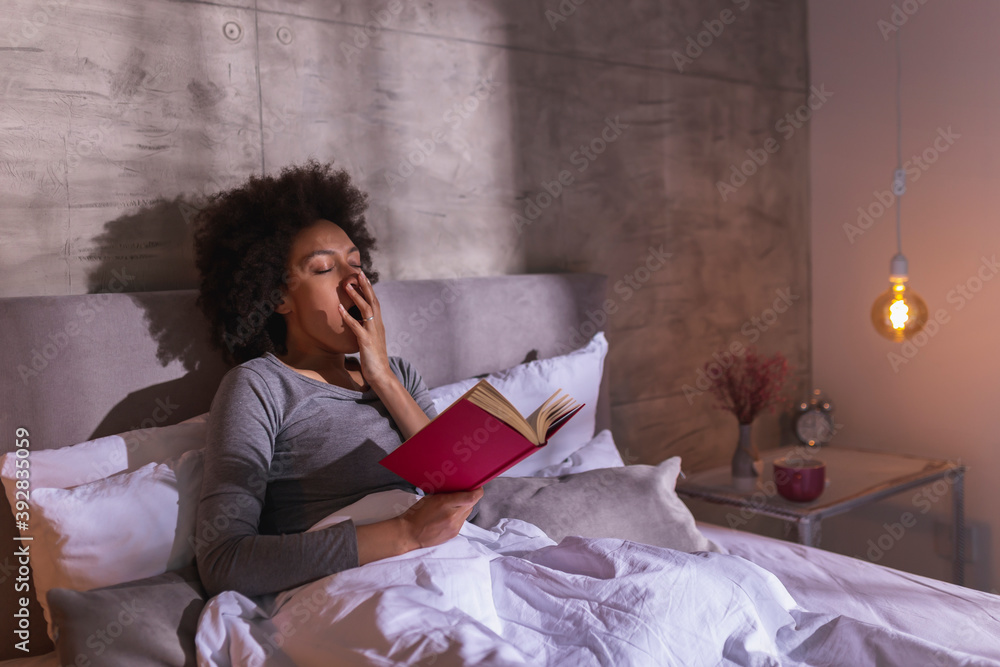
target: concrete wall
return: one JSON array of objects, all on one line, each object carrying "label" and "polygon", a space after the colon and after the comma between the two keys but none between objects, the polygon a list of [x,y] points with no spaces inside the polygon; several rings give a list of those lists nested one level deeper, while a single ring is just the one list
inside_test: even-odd
[{"label": "concrete wall", "polygon": [[[3,110],[0,293],[7,295],[63,294],[114,289],[153,290],[195,286],[188,221],[205,195],[311,155],[347,167],[373,196],[369,219],[382,245],[377,264],[387,279],[547,271],[597,271],[611,276],[608,316],[615,432],[631,460],[653,462],[681,452],[691,468],[725,461],[735,438],[735,422],[683,386],[697,389],[697,370],[716,349],[737,341],[787,353],[801,381],[808,376],[807,131],[782,119],[807,101],[804,5],[794,1],[635,2],[614,4],[522,0],[501,3],[427,2],[343,3],[261,0],[257,3],[88,2],[13,0],[1,20]],[[756,434],[761,447],[777,444],[778,418],[767,416]],[[771,306],[790,293],[791,308],[775,320]]]},{"label": "concrete wall", "polygon": [[[0,22],[1,59],[0,294],[9,296],[194,287],[189,220],[205,195],[310,156],[339,162],[371,193],[370,220],[382,247],[375,260],[386,279],[558,271],[598,271],[611,277],[607,309],[592,316],[597,325],[607,318],[615,436],[629,461],[654,462],[681,453],[689,470],[727,462],[737,440],[736,422],[698,391],[699,369],[717,349],[737,343],[785,353],[795,368],[794,389],[806,390],[810,373],[808,179],[808,125],[824,103],[808,90],[805,4],[799,0],[637,0],[621,3],[573,0],[327,2],[319,0],[232,2],[7,0]],[[779,417],[767,415],[754,434],[760,447],[779,445]],[[581,332],[567,331],[567,347],[582,343]]]},{"label": "concrete wall", "polygon": [[[0,291],[3,295],[63,294],[114,289],[153,290],[195,286],[188,221],[204,195],[309,156],[334,160],[351,171],[372,196],[370,220],[381,242],[378,267],[390,279],[546,271],[598,271],[612,277],[608,316],[615,432],[631,460],[653,462],[681,452],[690,468],[724,462],[736,438],[734,421],[683,386],[697,389],[697,370],[721,346],[752,343],[788,354],[801,385],[809,373],[807,181],[807,131],[782,119],[807,101],[805,10],[801,1],[734,0],[614,3],[525,0],[489,3],[399,1],[379,3],[261,0],[255,3],[87,2],[9,0],[0,25],[3,105]],[[778,420],[768,416],[757,431],[760,447],[777,444]],[[771,306],[788,293],[793,306],[776,320]]]},{"label": "concrete wall", "polygon": [[[896,163],[894,19],[891,0],[850,0],[834,3],[815,0],[808,5],[812,83],[826,85],[836,94],[813,122],[811,159],[814,371],[817,384],[827,390],[838,405],[839,443],[931,457],[959,459],[969,467],[966,485],[967,514],[974,527],[971,546],[976,561],[968,565],[967,584],[989,591],[1000,581],[1000,561],[992,536],[1000,532],[1000,522],[994,510],[1000,503],[998,437],[993,419],[1000,396],[1000,356],[996,349],[996,332],[1000,324],[1000,280],[995,280],[1000,228],[997,223],[1000,140],[995,124],[1000,95],[998,81],[1000,5],[984,0],[894,3],[913,13],[897,13],[902,48],[902,155],[912,172],[902,203],[903,250],[909,260],[911,283],[941,322],[905,347],[877,337],[868,317],[874,297],[887,288],[888,262],[895,250],[895,204],[879,216],[879,192],[889,190]],[[949,559],[935,550],[934,535],[950,527],[950,489],[935,489],[931,509],[912,492],[825,529],[824,540],[845,552],[913,572],[948,579]],[[897,540],[885,536],[907,511],[916,517],[916,524]],[[860,216],[859,207],[874,216],[870,222]],[[871,550],[880,538],[888,550]]]}]

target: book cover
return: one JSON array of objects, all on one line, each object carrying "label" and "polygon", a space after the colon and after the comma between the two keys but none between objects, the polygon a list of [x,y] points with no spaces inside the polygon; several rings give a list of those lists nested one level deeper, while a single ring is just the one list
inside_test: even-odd
[{"label": "book cover", "polygon": [[[545,445],[536,445],[515,429],[463,396],[395,450],[380,461],[383,466],[418,487],[428,494],[470,490],[478,487],[493,479]],[[584,406],[580,404],[551,425],[546,432],[545,443]]]}]

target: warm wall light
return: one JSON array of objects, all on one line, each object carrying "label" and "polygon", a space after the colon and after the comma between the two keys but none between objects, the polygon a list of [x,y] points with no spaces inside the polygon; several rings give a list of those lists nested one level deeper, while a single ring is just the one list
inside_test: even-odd
[{"label": "warm wall light", "polygon": [[901,65],[899,35],[898,29],[895,34],[895,41],[897,72],[896,93],[897,119],[897,168],[894,174],[893,192],[896,197],[896,214],[897,254],[892,258],[890,266],[890,287],[875,300],[871,313],[871,318],[877,332],[886,338],[895,342],[901,342],[910,338],[923,329],[928,317],[927,306],[921,297],[907,285],[908,279],[908,262],[901,249],[901,198],[905,191],[905,172],[902,168],[901,141]]}]

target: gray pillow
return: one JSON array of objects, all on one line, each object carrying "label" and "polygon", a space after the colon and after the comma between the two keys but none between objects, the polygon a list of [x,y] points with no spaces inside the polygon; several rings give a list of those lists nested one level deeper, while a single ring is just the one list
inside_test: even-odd
[{"label": "gray pillow", "polygon": [[88,664],[115,667],[136,667],[159,665],[196,666],[195,636],[198,620],[206,601],[205,592],[198,577],[197,568],[193,565],[148,578],[84,592],[58,588],[50,590],[47,595],[56,635],[55,644],[60,665]]},{"label": "gray pillow", "polygon": [[484,494],[479,503],[479,514],[472,523],[489,529],[502,518],[517,518],[536,525],[557,542],[570,535],[595,538],[617,538],[689,552],[708,551],[726,552],[701,534],[690,511],[677,496],[674,489],[680,466],[680,457],[673,457],[656,466],[640,465],[600,469],[550,478],[526,477],[499,477],[484,485]]}]

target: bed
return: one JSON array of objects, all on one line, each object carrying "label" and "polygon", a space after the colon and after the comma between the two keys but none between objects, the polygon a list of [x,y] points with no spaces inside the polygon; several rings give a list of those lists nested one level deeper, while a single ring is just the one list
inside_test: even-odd
[{"label": "bed", "polygon": [[[695,522],[672,489],[681,463],[675,457],[656,466],[624,465],[614,446],[605,363],[608,343],[594,315],[606,307],[606,278],[596,274],[548,274],[386,282],[377,285],[391,353],[412,361],[442,407],[478,377],[487,376],[524,405],[557,381],[593,408],[552,451],[540,452],[490,486],[476,517],[449,543],[335,574],[279,594],[251,599],[230,591],[206,599],[193,567],[192,506],[196,499],[205,414],[226,367],[210,345],[192,290],[0,299],[0,407],[5,495],[0,512],[2,631],[5,665],[114,664],[285,665],[498,665],[537,664],[692,665],[1000,665],[1000,597],[799,545]],[[331,519],[376,520],[399,510],[399,498],[374,498]],[[28,512],[24,531],[14,524],[17,510]],[[31,499],[18,507],[17,479]]]}]

